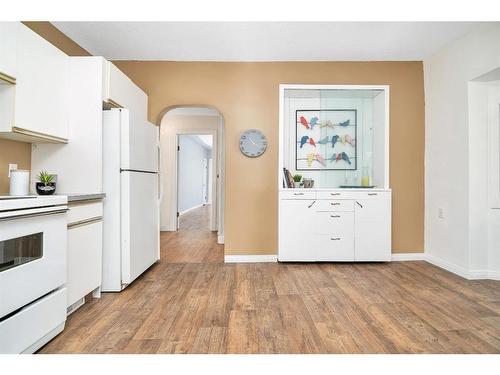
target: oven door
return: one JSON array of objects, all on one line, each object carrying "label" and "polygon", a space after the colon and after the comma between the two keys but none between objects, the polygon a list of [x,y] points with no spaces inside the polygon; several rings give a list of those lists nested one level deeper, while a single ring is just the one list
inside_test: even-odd
[{"label": "oven door", "polygon": [[66,281],[66,249],[67,237],[66,209],[61,209],[51,212],[23,214],[15,213],[19,215],[0,219],[0,319],[63,285]]}]

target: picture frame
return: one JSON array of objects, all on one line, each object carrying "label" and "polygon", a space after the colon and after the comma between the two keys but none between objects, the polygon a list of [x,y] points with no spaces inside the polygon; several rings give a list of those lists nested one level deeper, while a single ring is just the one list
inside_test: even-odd
[{"label": "picture frame", "polygon": [[357,170],[357,109],[296,109],[295,114],[295,171],[318,171],[327,170],[336,171]]}]

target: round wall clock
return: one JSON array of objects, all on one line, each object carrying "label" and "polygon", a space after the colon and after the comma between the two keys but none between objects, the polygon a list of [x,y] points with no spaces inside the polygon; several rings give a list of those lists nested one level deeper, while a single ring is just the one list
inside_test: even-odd
[{"label": "round wall clock", "polygon": [[267,145],[267,140],[264,134],[260,130],[254,129],[248,129],[241,135],[240,140],[240,149],[242,153],[246,156],[251,157],[257,157],[261,155],[266,151]]}]

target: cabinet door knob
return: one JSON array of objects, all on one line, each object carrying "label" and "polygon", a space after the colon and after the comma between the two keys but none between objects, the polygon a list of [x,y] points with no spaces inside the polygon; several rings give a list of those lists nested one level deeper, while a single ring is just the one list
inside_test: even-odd
[{"label": "cabinet door knob", "polygon": [[331,237],[331,240],[334,241],[340,240],[340,237]]}]

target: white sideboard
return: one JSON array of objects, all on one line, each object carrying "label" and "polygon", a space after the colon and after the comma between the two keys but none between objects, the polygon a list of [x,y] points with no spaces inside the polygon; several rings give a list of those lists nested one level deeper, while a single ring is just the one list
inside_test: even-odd
[{"label": "white sideboard", "polygon": [[279,191],[279,243],[278,260],[283,262],[290,261],[391,261],[391,191],[387,189],[284,189]]}]

